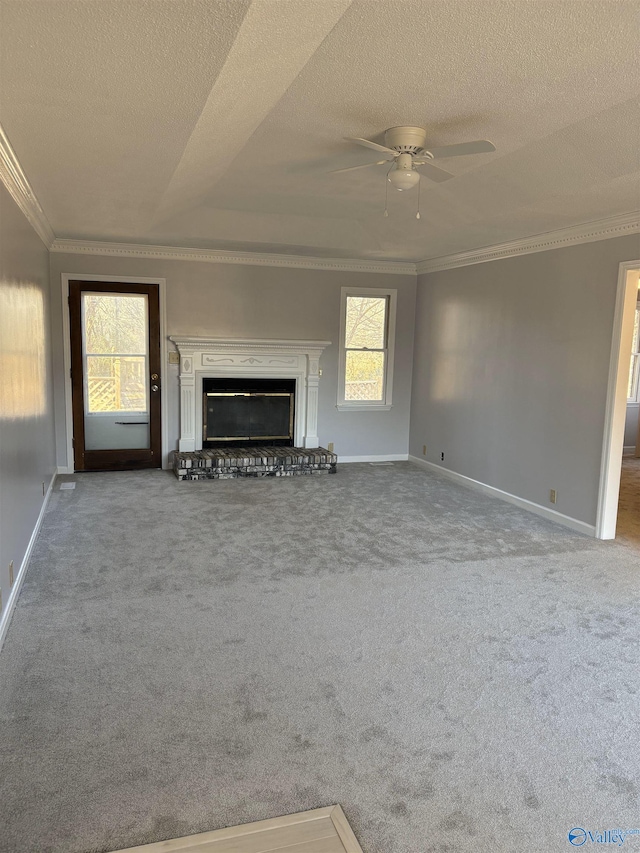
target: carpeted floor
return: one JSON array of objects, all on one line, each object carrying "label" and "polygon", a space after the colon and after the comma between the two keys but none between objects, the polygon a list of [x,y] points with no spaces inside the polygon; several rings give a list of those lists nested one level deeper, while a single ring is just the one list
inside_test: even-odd
[{"label": "carpeted floor", "polygon": [[[0,662],[0,852],[5,853],[94,853],[340,803],[366,853],[551,853],[572,849],[566,833],[576,825],[588,831],[640,828],[640,557],[630,544],[595,541],[403,463],[386,467],[343,465],[336,476],[178,483],[169,472],[78,474],[74,491],[54,491]],[[623,849],[640,850],[640,836],[628,836]]]}]

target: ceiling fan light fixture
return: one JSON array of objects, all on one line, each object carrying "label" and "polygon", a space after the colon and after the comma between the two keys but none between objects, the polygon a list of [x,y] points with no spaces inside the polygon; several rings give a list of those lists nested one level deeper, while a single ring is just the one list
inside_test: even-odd
[{"label": "ceiling fan light fixture", "polygon": [[420,176],[418,172],[412,169],[400,168],[395,168],[389,174],[388,179],[393,187],[400,191],[409,190],[416,186],[420,180]]}]

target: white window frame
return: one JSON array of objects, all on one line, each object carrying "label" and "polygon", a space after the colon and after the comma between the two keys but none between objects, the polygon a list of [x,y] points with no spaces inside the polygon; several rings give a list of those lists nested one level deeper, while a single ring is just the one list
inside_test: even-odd
[{"label": "white window frame", "polygon": [[[342,287],[341,292],[340,339],[338,390],[337,410],[342,411],[389,411],[392,407],[392,393],[394,364],[396,315],[397,301],[397,289],[353,287]],[[369,297],[378,298],[383,297],[387,299],[386,338],[384,350],[385,354],[385,369],[383,381],[383,399],[379,401],[349,401],[345,399],[346,365],[346,348],[345,343],[347,296]]]},{"label": "white window frame", "polygon": [[[627,404],[636,404],[640,403],[640,353],[636,351],[632,351],[632,355],[634,358],[632,396],[627,398]],[[636,305],[636,314],[640,309],[640,299]],[[638,341],[640,347],[640,340],[639,342]]]}]

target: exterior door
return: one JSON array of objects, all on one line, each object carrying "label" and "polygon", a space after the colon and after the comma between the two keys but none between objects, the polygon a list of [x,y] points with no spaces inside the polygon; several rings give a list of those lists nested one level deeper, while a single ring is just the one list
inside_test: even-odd
[{"label": "exterior door", "polygon": [[161,404],[159,286],[155,284],[130,284],[111,282],[69,281],[73,416],[74,466],[76,471],[102,471],[161,467]]}]

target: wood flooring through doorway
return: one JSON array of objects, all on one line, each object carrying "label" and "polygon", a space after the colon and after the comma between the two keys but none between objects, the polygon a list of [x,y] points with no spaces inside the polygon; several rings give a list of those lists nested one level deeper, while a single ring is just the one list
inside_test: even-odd
[{"label": "wood flooring through doorway", "polygon": [[341,807],[337,805],[191,836],[129,848],[114,853],[195,853],[268,853],[278,853],[286,849],[286,853],[363,853],[348,823]]},{"label": "wood flooring through doorway", "polygon": [[616,540],[640,549],[640,458],[630,455],[623,456],[616,534]]}]

